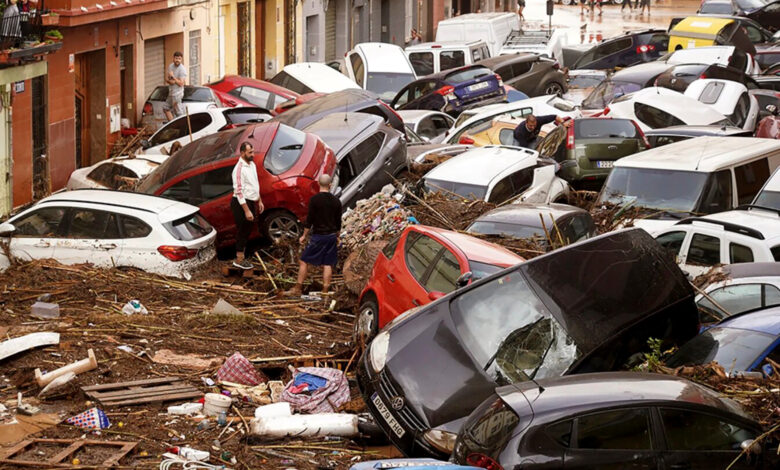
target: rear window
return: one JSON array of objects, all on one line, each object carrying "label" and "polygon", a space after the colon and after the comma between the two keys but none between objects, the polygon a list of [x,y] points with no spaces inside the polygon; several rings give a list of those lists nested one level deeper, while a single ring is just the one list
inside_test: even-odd
[{"label": "rear window", "polygon": [[587,75],[581,75],[570,78],[568,85],[570,89],[590,88],[598,86],[603,80],[603,76],[599,75],[595,75],[591,76]]},{"label": "rear window", "polygon": [[160,86],[155,88],[149,98],[149,101],[163,101],[167,100],[168,95],[169,91],[168,87],[164,86]]},{"label": "rear window", "polygon": [[290,169],[300,158],[306,138],[306,134],[301,131],[285,125],[280,125],[272,144],[264,159],[264,166],[271,174],[278,175]]},{"label": "rear window", "polygon": [[700,14],[717,14],[730,15],[733,13],[733,9],[730,3],[706,2],[708,3],[704,3],[700,9]]},{"label": "rear window", "polygon": [[472,68],[447,75],[443,80],[449,84],[457,84],[469,81],[489,75],[493,74],[489,69],[482,67]]},{"label": "rear window", "polygon": [[582,139],[615,138],[638,138],[637,128],[632,121],[625,119],[585,119],[575,121],[575,139]]},{"label": "rear window", "polygon": [[415,72],[418,76],[423,76],[431,74],[434,72],[433,59],[433,53],[429,52],[417,52],[409,54],[409,60]]},{"label": "rear window", "polygon": [[230,124],[239,125],[264,122],[271,118],[268,114],[256,111],[246,111],[241,108],[235,108],[225,112],[225,116]]},{"label": "rear window", "polygon": [[213,96],[210,88],[204,87],[185,87],[184,94],[182,101],[193,102],[208,102],[213,101]]},{"label": "rear window", "polygon": [[298,80],[284,71],[282,71],[275,75],[270,81],[272,83],[283,87],[295,92],[299,94],[303,94],[312,92],[313,90],[308,87]]},{"label": "rear window", "polygon": [[105,163],[95,168],[88,174],[88,178],[112,189],[117,189],[121,186],[121,182],[120,178],[138,178],[137,174],[128,168],[114,163]]},{"label": "rear window", "polygon": [[516,432],[520,419],[516,412],[499,397],[493,394],[493,398],[485,401],[474,411],[464,425],[454,451],[454,456],[457,462],[461,464],[479,465],[485,468],[490,468],[483,464],[489,459],[496,461],[510,439]]},{"label": "rear window", "polygon": [[484,199],[487,187],[483,186],[467,184],[458,182],[446,181],[431,179],[426,178],[425,181],[425,186],[429,191],[434,192],[452,193],[467,198],[480,199]]},{"label": "rear window", "polygon": [[176,239],[182,241],[192,241],[206,236],[212,232],[212,226],[198,213],[193,214],[171,222],[162,224],[170,234]]},{"label": "rear window", "polygon": [[707,84],[699,96],[697,100],[705,104],[715,104],[718,100],[722,93],[725,87],[724,83],[718,82],[712,82]]},{"label": "rear window", "polygon": [[685,125],[684,122],[672,115],[655,107],[641,103],[635,101],[634,106],[634,112],[637,118],[651,128],[662,128],[681,125]]},{"label": "rear window", "polygon": [[588,109],[602,109],[614,100],[614,99],[639,90],[643,87],[639,84],[628,82],[605,80],[589,94],[583,102],[583,108]]}]

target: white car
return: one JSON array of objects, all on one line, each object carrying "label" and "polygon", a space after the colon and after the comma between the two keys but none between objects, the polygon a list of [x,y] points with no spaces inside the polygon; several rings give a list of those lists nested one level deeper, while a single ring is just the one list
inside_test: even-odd
[{"label": "white car", "polygon": [[118,189],[131,186],[138,180],[150,173],[167,159],[168,155],[160,154],[150,154],[133,157],[129,156],[121,156],[101,161],[91,166],[78,169],[72,172],[66,185],[66,189],[70,190],[79,189]]},{"label": "white car", "polygon": [[751,205],[772,209],[780,210],[780,170],[776,169],[756,196]]},{"label": "white car", "polygon": [[469,150],[446,161],[434,168],[422,178],[427,191],[451,193],[466,198],[482,200],[498,204],[510,201],[547,204],[560,201],[568,195],[569,189],[568,183],[556,176],[556,165],[546,164],[540,161],[538,152],[526,148],[503,146],[486,146]]},{"label": "white car", "polygon": [[661,87],[649,87],[620,97],[612,101],[603,113],[603,117],[632,119],[639,125],[643,132],[654,129],[680,125],[696,125],[729,124],[728,119],[711,106],[676,91]]},{"label": "white car", "polygon": [[385,43],[360,43],[347,53],[345,64],[348,77],[354,81],[359,87],[377,94],[382,101],[390,102],[401,89],[416,79],[416,74],[410,62],[403,49],[397,45]]},{"label": "white car", "polygon": [[440,143],[444,138],[447,131],[451,128],[456,120],[444,112],[429,110],[400,110],[395,112],[402,118],[405,126],[430,143]]},{"label": "white car", "polygon": [[510,118],[517,118],[532,114],[538,116],[554,114],[564,117],[578,118],[583,115],[572,103],[554,95],[546,95],[508,103],[499,103],[463,111],[453,125],[443,142],[449,144],[458,144],[461,137],[465,134],[474,134],[481,131],[481,125],[487,130],[494,118],[505,115]]},{"label": "white car", "polygon": [[[121,267],[134,267],[148,272],[177,277],[189,277],[192,270],[212,260],[216,254],[215,246],[216,230],[198,214],[198,207],[168,199],[136,193],[102,190],[81,190],[58,193],[44,199],[0,225],[0,242],[7,244],[10,255],[21,260],[53,259],[63,264],[78,264],[89,263],[100,268]],[[10,262],[5,253],[0,249],[0,269],[6,269]]]},{"label": "white car", "polygon": [[[164,112],[164,107],[168,98],[169,86],[157,86],[147,99],[142,109],[142,114],[141,125],[152,131],[159,129],[168,120]],[[184,86],[184,93],[182,101],[182,105],[190,115],[197,112],[222,106],[220,100],[211,88],[203,86],[188,86]]]},{"label": "white car", "polygon": [[657,242],[674,253],[680,267],[694,277],[704,273],[717,264],[725,264],[759,262],[780,262],[780,212],[758,209],[736,210],[684,219],[668,228],[657,233],[655,237]]},{"label": "white car", "polygon": [[313,93],[330,93],[355,88],[360,88],[353,80],[336,70],[325,64],[312,62],[303,62],[291,64],[286,66],[269,81],[274,84],[283,87],[300,94]]},{"label": "white car", "polygon": [[483,59],[490,57],[490,53],[487,45],[484,40],[476,40],[468,42],[459,41],[437,42],[430,42],[413,45],[406,47],[405,52],[414,70],[417,77],[421,77],[442,71],[467,65],[471,65]]},{"label": "white car", "polygon": [[761,68],[753,56],[734,46],[707,46],[705,47],[700,47],[681,49],[675,51],[659,59],[659,61],[664,61],[670,66],[684,64],[718,64],[735,68],[744,72],[749,75],[761,75]]},{"label": "white car", "polygon": [[[705,293],[696,295],[696,302],[700,312],[700,320],[702,324],[715,322],[736,314],[780,305],[780,263],[774,262],[755,262],[724,265],[716,270],[727,279],[717,281],[702,288]],[[716,279],[722,278],[716,275]]]},{"label": "white car", "polygon": [[545,28],[541,29],[534,29],[525,28],[512,31],[506,39],[499,52],[499,55],[504,55],[520,53],[534,53],[544,57],[556,59],[558,62],[563,64],[563,47],[568,44],[568,36],[566,31],[562,29],[553,29],[551,34],[549,29]]},{"label": "white car", "polygon": [[683,95],[697,100],[702,103],[712,106],[718,112],[726,116],[733,125],[751,132],[755,129],[759,111],[759,104],[757,99],[749,94],[748,90],[743,84],[728,80],[714,79],[699,79],[692,82],[685,91]]},{"label": "white car", "polygon": [[251,107],[236,107],[234,108],[215,108],[193,113],[188,116],[178,117],[164,125],[147,140],[142,140],[141,144],[143,149],[142,154],[159,154],[168,155],[172,144],[177,141],[183,146],[203,136],[213,134],[217,132],[247,124],[266,122],[273,117],[263,108]]}]

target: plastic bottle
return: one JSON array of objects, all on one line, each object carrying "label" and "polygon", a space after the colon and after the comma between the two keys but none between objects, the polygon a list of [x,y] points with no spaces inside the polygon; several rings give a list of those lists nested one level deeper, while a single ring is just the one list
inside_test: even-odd
[{"label": "plastic bottle", "polygon": [[195,449],[190,447],[183,446],[181,447],[173,447],[168,449],[168,451],[176,454],[187,460],[194,461],[207,461],[210,457],[210,453],[207,451],[203,451]]},{"label": "plastic bottle", "polygon": [[225,426],[227,423],[227,418],[226,413],[225,411],[221,411],[218,416],[218,418],[217,422],[219,426]]}]

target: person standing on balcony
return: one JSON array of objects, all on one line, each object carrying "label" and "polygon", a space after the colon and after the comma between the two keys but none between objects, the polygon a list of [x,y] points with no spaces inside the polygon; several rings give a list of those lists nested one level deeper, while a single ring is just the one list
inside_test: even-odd
[{"label": "person standing on balcony", "polygon": [[168,99],[164,107],[164,112],[169,122],[175,117],[182,116],[184,113],[182,102],[184,93],[184,87],[186,84],[187,73],[186,69],[183,65],[183,54],[178,51],[174,52],[173,61],[168,67],[166,74],[166,81],[169,85],[169,90]]},{"label": "person standing on balcony", "polygon": [[[17,5],[17,0],[10,0],[10,3],[6,7],[3,14],[2,24],[2,28],[0,28],[0,36],[7,38],[21,38],[20,14]],[[19,45],[15,43],[14,46]]]}]

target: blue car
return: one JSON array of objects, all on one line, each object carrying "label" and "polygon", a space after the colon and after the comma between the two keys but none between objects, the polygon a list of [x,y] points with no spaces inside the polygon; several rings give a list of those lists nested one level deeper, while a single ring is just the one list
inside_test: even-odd
[{"label": "blue car", "polygon": [[464,110],[473,107],[506,101],[506,94],[501,77],[484,66],[472,65],[440,72],[423,77],[409,84],[398,93],[392,102],[392,107],[399,110],[422,109],[442,111],[456,117]]},{"label": "blue car", "polygon": [[774,370],[766,358],[780,364],[780,307],[771,308],[734,315],[716,324],[684,344],[665,364],[670,367],[677,367],[685,365],[701,365],[716,361],[731,375],[740,372],[760,372],[767,376],[774,374]]},{"label": "blue car", "polygon": [[350,470],[365,470],[388,469],[403,469],[426,470],[479,470],[478,467],[460,465],[430,458],[398,458],[396,459],[389,459],[361,462],[350,467]]},{"label": "blue car", "polygon": [[669,39],[666,31],[650,29],[641,31],[627,32],[623,35],[607,39],[597,44],[587,51],[571,66],[571,70],[584,69],[612,69],[618,67],[626,67],[641,63],[653,61],[667,53]]}]

